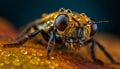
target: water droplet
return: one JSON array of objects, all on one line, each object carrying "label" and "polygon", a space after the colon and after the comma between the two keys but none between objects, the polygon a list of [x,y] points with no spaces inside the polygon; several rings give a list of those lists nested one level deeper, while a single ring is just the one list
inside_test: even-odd
[{"label": "water droplet", "polygon": [[21,64],[20,60],[17,58],[13,61],[13,64],[16,66],[20,66]]},{"label": "water droplet", "polygon": [[36,56],[36,53],[32,53],[32,56]]},{"label": "water droplet", "polygon": [[35,49],[31,49],[32,52],[35,53],[36,53],[36,50]]},{"label": "water droplet", "polygon": [[2,49],[0,49],[0,52],[2,52]]},{"label": "water droplet", "polygon": [[52,63],[48,60],[44,61],[48,64]]},{"label": "water droplet", "polygon": [[39,65],[40,59],[38,57],[34,57],[34,58],[30,60],[30,63],[35,65]]},{"label": "water droplet", "polygon": [[55,67],[51,65],[50,67],[51,69],[55,69]]},{"label": "water droplet", "polygon": [[56,59],[53,57],[51,57],[51,59]]},{"label": "water droplet", "polygon": [[26,51],[22,54],[27,55],[29,53]]},{"label": "water droplet", "polygon": [[34,57],[35,60],[39,62],[41,60],[37,57]]},{"label": "water droplet", "polygon": [[0,63],[0,66],[4,66],[4,63]]},{"label": "water droplet", "polygon": [[5,60],[4,63],[6,64],[10,64],[9,60]]},{"label": "water droplet", "polygon": [[58,67],[58,64],[56,63],[55,62],[54,66]]},{"label": "water droplet", "polygon": [[23,49],[22,48],[20,52],[23,54],[24,54],[25,50]]},{"label": "water droplet", "polygon": [[13,52],[12,56],[16,56]]},{"label": "water droplet", "polygon": [[31,55],[27,55],[26,57],[27,59],[31,59],[33,57]]},{"label": "water droplet", "polygon": [[8,58],[10,55],[11,54],[7,54]]},{"label": "water droplet", "polygon": [[41,57],[43,56],[43,54],[38,52],[37,55]]},{"label": "water droplet", "polygon": [[3,52],[5,51],[1,52],[1,55],[4,55],[5,52]]},{"label": "water droplet", "polygon": [[41,64],[42,65],[45,63],[42,61]]}]

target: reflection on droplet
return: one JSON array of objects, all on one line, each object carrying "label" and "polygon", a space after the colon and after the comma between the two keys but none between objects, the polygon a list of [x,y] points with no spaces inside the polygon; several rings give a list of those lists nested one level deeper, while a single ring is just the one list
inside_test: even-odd
[{"label": "reflection on droplet", "polygon": [[56,59],[53,57],[51,57],[51,59]]},{"label": "reflection on droplet", "polygon": [[23,55],[26,51],[23,49],[21,49],[20,53],[21,52]]},{"label": "reflection on droplet", "polygon": [[27,55],[29,53],[26,51],[22,54]]},{"label": "reflection on droplet", "polygon": [[7,54],[8,58],[10,55],[11,54]]}]

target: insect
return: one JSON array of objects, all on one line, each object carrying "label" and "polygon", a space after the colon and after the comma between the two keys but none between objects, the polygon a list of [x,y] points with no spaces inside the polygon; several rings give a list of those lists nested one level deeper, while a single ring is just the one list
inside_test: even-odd
[{"label": "insect", "polygon": [[[40,19],[35,22],[30,23],[26,28],[18,37],[18,38],[22,38],[17,43],[9,44],[4,44],[3,47],[12,47],[21,46],[26,42],[31,39],[36,37],[39,34],[41,34],[41,36],[37,37],[41,39],[41,43],[43,44],[47,44],[47,50],[46,57],[49,58],[50,56],[51,51],[54,46],[64,46],[64,45],[69,49],[73,49],[75,50],[82,47],[84,45],[88,45],[86,44],[92,43],[91,48],[91,58],[95,61],[100,63],[104,63],[101,60],[96,58],[95,53],[94,47],[95,47],[97,43],[97,45],[110,60],[111,62],[115,62],[111,55],[107,52],[101,44],[92,38],[95,34],[97,30],[97,24],[106,23],[109,21],[102,21],[96,22],[90,18],[84,13],[77,13],[73,12],[69,9],[60,8],[59,11],[48,14],[44,14],[41,19]],[[31,33],[30,30],[32,29],[35,31]],[[23,38],[22,37],[27,34],[27,36]]]}]

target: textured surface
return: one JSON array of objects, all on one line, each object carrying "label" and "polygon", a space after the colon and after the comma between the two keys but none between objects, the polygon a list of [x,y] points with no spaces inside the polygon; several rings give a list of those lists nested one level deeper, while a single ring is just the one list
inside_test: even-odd
[{"label": "textured surface", "polygon": [[[10,39],[16,36],[18,34],[14,28],[9,24],[2,22],[0,24],[2,24],[2,27],[4,27],[4,31],[9,31],[7,32],[3,32],[0,28],[0,36],[1,34],[0,41],[0,69],[112,69],[116,68],[119,69],[120,67],[119,65],[111,63],[105,56],[97,47],[96,52],[97,57],[105,62],[105,65],[101,65],[97,64],[91,60],[89,53],[89,46],[87,47],[82,47],[80,51],[74,52],[72,52],[68,50],[56,49],[58,50],[53,50],[51,56],[50,60],[47,60],[45,56],[46,52],[46,46],[43,46],[39,44],[35,43],[34,43],[31,41],[29,41],[22,46],[23,47],[17,48],[2,48],[2,44],[8,43],[12,43],[16,42]],[[119,52],[120,46],[120,42],[119,44],[120,39],[110,35],[106,34],[104,34],[98,33],[95,37],[100,43],[104,45],[107,51],[113,56],[115,60],[120,62],[120,54],[119,56],[120,50]],[[10,31],[12,34],[7,33]]]}]

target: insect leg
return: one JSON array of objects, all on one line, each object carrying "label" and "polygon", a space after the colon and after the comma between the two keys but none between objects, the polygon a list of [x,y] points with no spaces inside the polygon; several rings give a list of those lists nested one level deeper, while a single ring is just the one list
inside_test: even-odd
[{"label": "insect leg", "polygon": [[48,44],[46,56],[48,60],[50,57],[50,55],[51,51],[55,44],[55,35],[52,31],[50,37]]},{"label": "insect leg", "polygon": [[91,52],[90,52],[91,54],[91,58],[96,62],[100,64],[104,64],[104,62],[96,58],[95,53],[96,42],[92,39],[91,40],[92,44],[91,48]]},{"label": "insect leg", "polygon": [[34,37],[39,33],[42,31],[40,30],[38,30],[30,34],[26,37],[25,37],[17,42],[18,43],[8,44],[4,44],[3,47],[18,47],[22,46],[25,42]]},{"label": "insect leg", "polygon": [[18,39],[22,37],[29,32],[31,28],[34,28],[35,30],[39,30],[38,29],[34,23],[30,23],[25,29],[25,31],[24,29],[22,33],[19,33],[21,34],[17,36],[16,39]]},{"label": "insect leg", "polygon": [[115,61],[112,57],[105,49],[97,40],[96,43],[98,46],[103,52],[111,62],[115,63],[119,63]]}]

